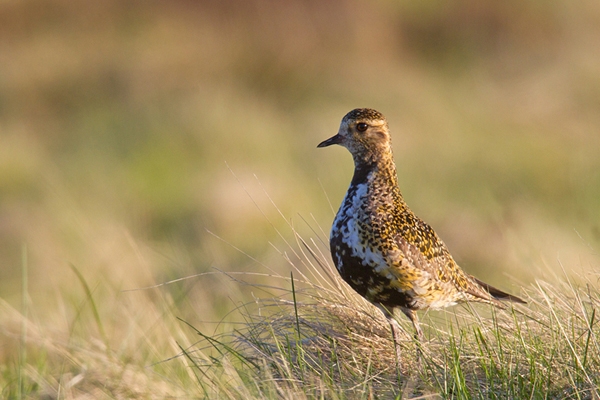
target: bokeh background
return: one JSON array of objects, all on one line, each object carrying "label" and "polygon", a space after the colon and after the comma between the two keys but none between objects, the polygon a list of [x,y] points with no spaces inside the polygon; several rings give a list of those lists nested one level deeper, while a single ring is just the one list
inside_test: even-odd
[{"label": "bokeh background", "polygon": [[[270,268],[286,275],[285,242],[296,243],[288,223],[307,237],[325,237],[352,175],[352,157],[342,148],[316,149],[316,144],[336,133],[341,116],[354,107],[372,107],[384,113],[390,121],[401,188],[409,205],[440,234],[465,270],[512,292],[538,278],[548,280],[597,271],[600,231],[600,3],[594,0],[571,1],[533,0],[426,2],[394,0],[269,1],[265,0],[135,1],[8,0],[0,3],[0,296],[5,304],[20,310],[23,264],[28,266],[29,311],[40,325],[57,328],[79,312],[85,295],[72,266],[84,276],[100,308],[120,326],[118,309],[129,307],[137,296],[159,296],[145,291],[123,292],[209,271],[262,272]],[[208,274],[162,287],[174,297],[177,311],[195,322],[221,320],[236,302],[255,295]],[[4,361],[9,358],[15,336],[6,335],[0,346]],[[143,302],[133,308],[143,318]]]}]

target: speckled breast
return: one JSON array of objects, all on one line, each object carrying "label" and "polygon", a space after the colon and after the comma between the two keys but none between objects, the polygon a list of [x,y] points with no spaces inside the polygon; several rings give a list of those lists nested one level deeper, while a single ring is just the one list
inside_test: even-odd
[{"label": "speckled breast", "polygon": [[[367,183],[361,183],[350,187],[333,223],[330,239],[330,245],[333,260],[342,278],[357,292],[371,302],[383,304],[388,307],[403,307],[412,308],[413,303],[413,297],[410,290],[403,290],[402,286],[411,282],[400,282],[391,272],[390,267],[389,253],[394,251],[391,238],[386,237],[385,215],[373,215],[378,207],[367,194],[369,189]],[[381,204],[390,203],[381,201]]]}]

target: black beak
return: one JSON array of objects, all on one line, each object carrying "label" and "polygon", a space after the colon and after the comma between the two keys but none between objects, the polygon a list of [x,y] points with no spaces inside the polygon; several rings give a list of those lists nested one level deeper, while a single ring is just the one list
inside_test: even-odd
[{"label": "black beak", "polygon": [[336,134],[336,135],[318,144],[317,148],[326,147],[335,144],[340,144],[342,140],[342,136],[338,134]]}]

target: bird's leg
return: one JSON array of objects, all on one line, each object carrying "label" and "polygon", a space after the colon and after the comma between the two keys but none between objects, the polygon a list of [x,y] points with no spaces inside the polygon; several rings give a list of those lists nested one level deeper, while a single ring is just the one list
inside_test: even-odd
[{"label": "bird's leg", "polygon": [[417,360],[419,363],[422,353],[421,347],[424,340],[424,335],[421,329],[419,324],[418,317],[415,311],[407,308],[401,308],[403,312],[411,321],[415,329],[415,339],[417,342]]},{"label": "bird's leg", "polygon": [[394,318],[393,313],[393,309],[391,310],[382,305],[376,305],[382,312],[388,321],[391,331],[394,344],[394,348],[396,356],[397,370],[399,374],[402,359],[401,358],[401,349],[400,345],[401,337],[401,328],[398,323]]},{"label": "bird's leg", "polygon": [[386,312],[386,316],[388,320],[391,330],[394,343],[396,356],[397,368],[400,369],[401,361],[402,361],[400,344],[401,338],[401,328],[398,323],[395,319],[392,314]]},{"label": "bird's leg", "polygon": [[407,308],[402,308],[403,313],[410,319],[415,329],[415,339],[420,342],[425,340],[424,339],[424,335],[420,327],[419,320],[418,322],[418,317],[415,311]]}]

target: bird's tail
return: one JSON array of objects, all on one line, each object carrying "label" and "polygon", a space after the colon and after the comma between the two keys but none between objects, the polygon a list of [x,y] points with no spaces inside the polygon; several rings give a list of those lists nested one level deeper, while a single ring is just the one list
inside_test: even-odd
[{"label": "bird's tail", "polygon": [[474,278],[476,282],[489,292],[491,296],[498,300],[506,300],[518,303],[525,304],[527,302],[518,297],[507,293],[500,290],[475,278]]}]

